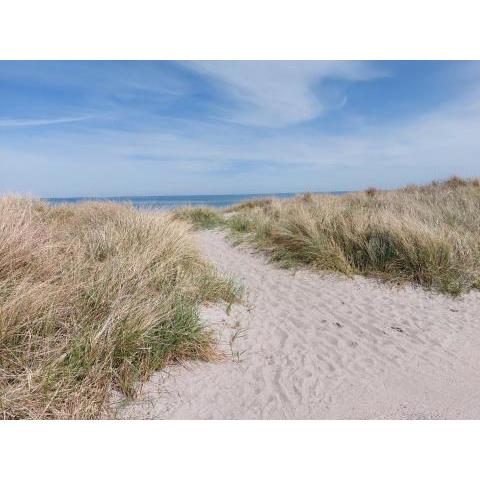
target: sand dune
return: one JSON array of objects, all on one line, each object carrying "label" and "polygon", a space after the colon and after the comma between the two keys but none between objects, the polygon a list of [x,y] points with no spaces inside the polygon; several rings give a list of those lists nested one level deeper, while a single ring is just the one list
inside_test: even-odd
[{"label": "sand dune", "polygon": [[217,363],[192,363],[171,368],[152,377],[137,400],[120,405],[117,416],[126,418],[214,419],[415,419],[480,418],[480,295],[477,291],[456,299],[411,287],[393,287],[360,277],[353,279],[304,271],[294,273],[269,264],[263,255],[246,248],[235,248],[229,245],[221,232],[203,231],[196,234],[196,241],[203,254],[221,270],[243,281],[247,292],[246,306],[234,306],[229,314],[218,308],[204,310],[203,319],[216,330],[225,359]]}]

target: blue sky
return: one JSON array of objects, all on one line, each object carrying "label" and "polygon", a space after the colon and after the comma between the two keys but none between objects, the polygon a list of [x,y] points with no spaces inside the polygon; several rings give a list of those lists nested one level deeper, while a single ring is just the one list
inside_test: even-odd
[{"label": "blue sky", "polygon": [[0,61],[0,192],[21,192],[44,196],[258,193],[271,192],[353,190],[374,186],[389,188],[412,182],[424,182],[456,174],[466,176],[480,175],[480,62],[299,62],[241,62],[147,62],[139,61],[117,62],[21,62]]}]

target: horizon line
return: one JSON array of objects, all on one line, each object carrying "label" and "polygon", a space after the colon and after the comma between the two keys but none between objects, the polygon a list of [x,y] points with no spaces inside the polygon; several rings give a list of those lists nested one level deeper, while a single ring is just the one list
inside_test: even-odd
[{"label": "horizon line", "polygon": [[285,192],[270,192],[262,193],[258,192],[254,193],[236,193],[214,194],[148,194],[136,195],[138,194],[130,195],[86,195],[64,196],[38,196],[37,198],[44,200],[73,199],[107,199],[130,198],[166,197],[195,197],[218,196],[238,196],[247,195],[251,196],[260,195],[264,196],[267,195],[291,195],[308,193],[317,194],[346,193],[352,193],[356,190],[334,190],[324,191],[302,190],[303,191]]}]

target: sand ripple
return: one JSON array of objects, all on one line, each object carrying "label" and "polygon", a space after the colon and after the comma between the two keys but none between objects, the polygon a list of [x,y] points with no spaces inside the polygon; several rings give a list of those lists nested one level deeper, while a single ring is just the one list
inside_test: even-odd
[{"label": "sand ripple", "polygon": [[303,271],[294,273],[269,264],[263,255],[246,248],[232,248],[220,232],[204,231],[196,234],[197,243],[203,254],[219,269],[242,281],[247,291],[246,306],[234,306],[229,314],[219,307],[205,309],[203,317],[218,333],[220,347],[226,356],[225,361],[208,364],[197,362],[171,368],[152,377],[137,400],[121,407],[118,413],[123,418],[226,419],[294,419],[401,418],[416,419],[445,418],[480,418],[480,293],[475,291],[458,300],[412,287],[396,288],[360,277],[352,279]]}]

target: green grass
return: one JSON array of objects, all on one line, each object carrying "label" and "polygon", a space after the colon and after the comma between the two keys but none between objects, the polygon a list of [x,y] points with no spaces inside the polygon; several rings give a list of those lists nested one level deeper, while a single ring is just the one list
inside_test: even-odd
[{"label": "green grass", "polygon": [[223,217],[221,211],[208,207],[193,207],[187,206],[174,209],[173,212],[174,218],[188,222],[198,229],[209,229],[218,227],[223,225],[224,223]]}]

